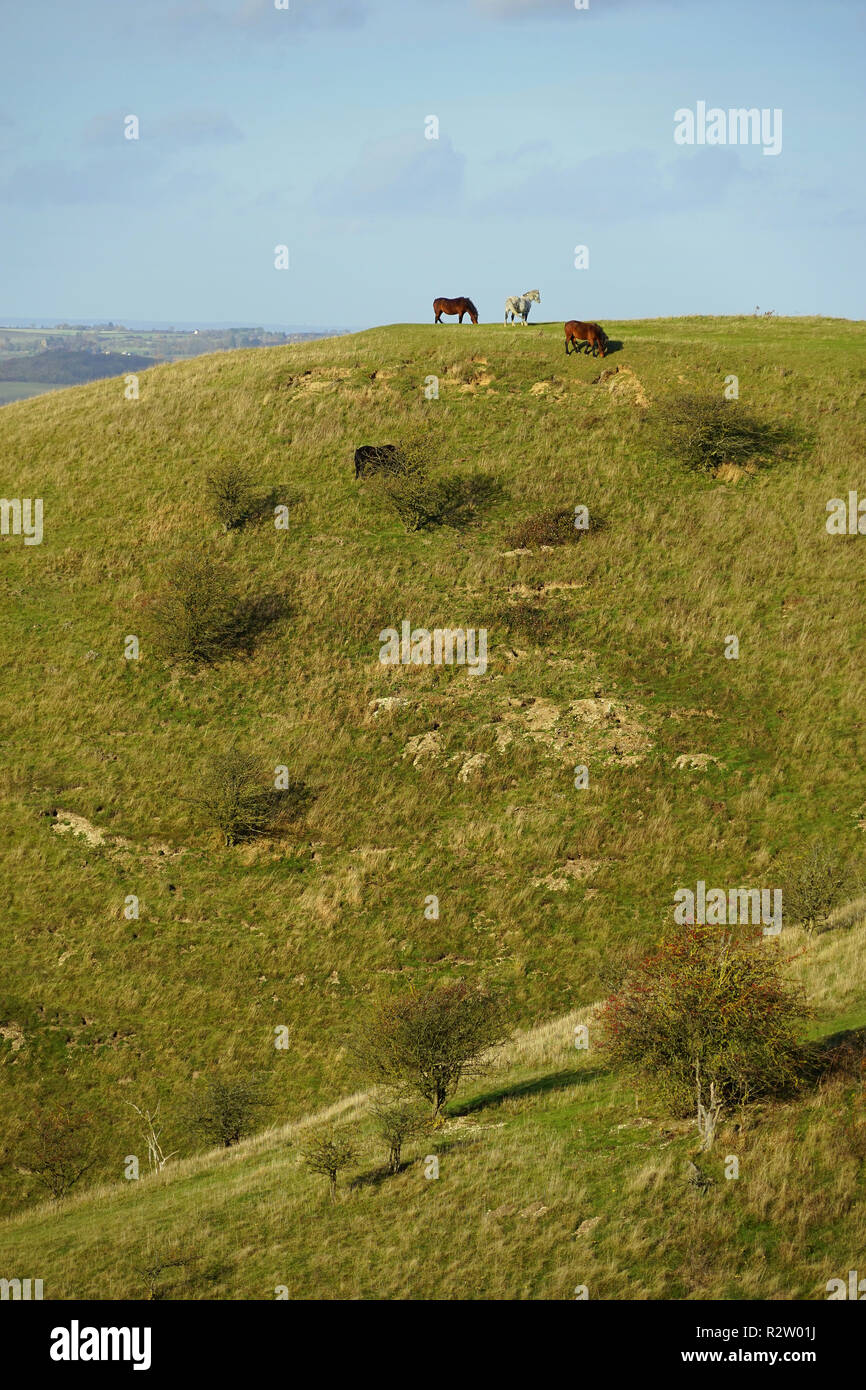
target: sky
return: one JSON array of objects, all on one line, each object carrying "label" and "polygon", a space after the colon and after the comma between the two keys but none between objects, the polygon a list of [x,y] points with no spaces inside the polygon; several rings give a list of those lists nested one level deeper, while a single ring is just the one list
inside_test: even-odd
[{"label": "sky", "polygon": [[[853,0],[595,0],[578,10],[574,0],[78,0],[0,1],[0,321],[18,318],[364,327],[381,323],[432,320],[433,297],[469,295],[485,320],[502,320],[505,297],[540,289],[533,317],[599,319],[754,312],[864,317],[866,204],[866,4]],[[780,110],[781,150],[767,155],[762,144],[677,143],[677,113],[697,108]],[[275,268],[278,246],[288,247],[288,269]],[[125,138],[130,115],[138,118],[138,140]]]}]

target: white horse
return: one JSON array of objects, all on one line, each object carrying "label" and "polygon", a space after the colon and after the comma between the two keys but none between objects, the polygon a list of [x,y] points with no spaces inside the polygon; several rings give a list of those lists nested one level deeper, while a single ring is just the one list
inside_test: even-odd
[{"label": "white horse", "polygon": [[532,290],[523,295],[508,298],[505,303],[505,323],[509,323],[509,315],[511,315],[511,321],[514,322],[519,318],[523,325],[526,326],[532,302],[540,303],[540,294],[538,290]]}]

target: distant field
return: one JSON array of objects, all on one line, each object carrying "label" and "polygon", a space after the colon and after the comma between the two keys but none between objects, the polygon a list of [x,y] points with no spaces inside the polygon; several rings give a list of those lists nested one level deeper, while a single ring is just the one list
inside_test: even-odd
[{"label": "distant field", "polygon": [[62,388],[52,384],[40,381],[0,381],[0,405],[36,396]]}]

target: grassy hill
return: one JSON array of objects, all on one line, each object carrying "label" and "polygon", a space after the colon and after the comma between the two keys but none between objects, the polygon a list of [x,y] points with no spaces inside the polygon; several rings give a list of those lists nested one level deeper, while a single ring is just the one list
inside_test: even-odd
[{"label": "grassy hill", "polygon": [[[45,1298],[304,1299],[571,1299],[583,1285],[592,1299],[824,1299],[828,1280],[855,1268],[866,1238],[866,1159],[862,1122],[862,1078],[845,1074],[791,1102],[749,1107],[728,1117],[712,1155],[698,1157],[706,1187],[691,1186],[686,1173],[696,1150],[693,1121],[673,1119],[604,1068],[591,1053],[573,1048],[574,1026],[593,1011],[578,1011],[518,1036],[496,1059],[484,1081],[451,1104],[445,1125],[407,1147],[401,1173],[387,1174],[383,1145],[371,1131],[368,1095],[361,1093],[233,1147],[175,1162],[160,1176],[92,1188],[59,1203],[44,1204],[0,1225],[0,1267],[45,1271]],[[861,902],[853,927],[810,939],[791,929],[797,974],[826,1009],[855,1008],[845,1021],[866,1023],[866,904]],[[336,1205],[327,1200],[325,1182],[300,1166],[300,1145],[322,1129],[353,1136],[357,1157],[340,1183]],[[736,1180],[730,1180],[732,1155],[740,1162]]]},{"label": "grassy hill", "polygon": [[[140,400],[126,401],[121,377],[4,407],[0,419],[4,495],[44,498],[44,543],[2,538],[4,967],[0,990],[0,1127],[8,1137],[2,1196],[7,1212],[35,1202],[39,1188],[16,1167],[13,1137],[37,1103],[84,1105],[100,1138],[93,1188],[47,1212],[26,1209],[1,1229],[2,1258],[49,1259],[56,1293],[133,1294],[130,1252],[153,1237],[171,1244],[192,1215],[199,1262],[181,1268],[178,1296],[265,1297],[280,1282],[297,1294],[566,1297],[581,1282],[597,1297],[818,1296],[862,1228],[862,1162],[837,1148],[851,1087],[762,1110],[738,1132],[756,1164],[754,1183],[716,1181],[696,1205],[677,1176],[693,1136],[664,1132],[665,1119],[592,1060],[568,1051],[569,1017],[604,994],[612,966],[654,943],[671,916],[674,889],[697,882],[774,886],[815,837],[858,859],[864,820],[863,538],[826,534],[826,502],[857,488],[866,432],[866,327],[830,320],[683,319],[604,325],[621,348],[603,362],[564,356],[561,328],[395,326],[335,340],[205,357],[142,373]],[[506,1054],[500,1080],[452,1105],[439,1182],[426,1181],[417,1165],[387,1183],[369,1180],[327,1211],[281,1130],[358,1090],[347,1043],[371,991],[460,976],[503,988],[524,1029],[565,1018],[553,1052]],[[247,603],[281,601],[246,649],[213,665],[185,668],[156,654],[154,603],[166,564],[187,555],[209,556]],[[799,446],[755,473],[692,474],[674,462],[655,421],[669,396],[722,387],[736,373],[742,407],[795,432]],[[442,473],[493,477],[472,524],[407,532],[375,485],[355,480],[351,454],[359,443],[394,442],[424,427]],[[208,765],[235,741],[306,785],[305,813],[280,834],[225,848],[194,804]],[[272,1133],[219,1157],[198,1155],[182,1115],[189,1086],[215,1069],[270,1077]],[[856,922],[805,944],[823,1033],[866,1023]],[[381,666],[379,632],[406,619],[415,626],[488,628],[489,671]],[[268,506],[253,523],[225,533],[207,508],[206,476],[223,462],[244,464]],[[161,1101],[167,1145],[183,1156],[157,1181],[123,1184],[123,1158],[141,1148],[129,1103]],[[517,525],[538,512],[582,504],[605,523],[572,546],[515,545]],[[599,1213],[586,1256],[572,1231]],[[289,506],[289,530],[276,530],[270,503]],[[462,1246],[467,1192],[478,1218]],[[574,789],[575,765],[590,767],[589,789]],[[127,636],[140,638],[140,659],[124,659]],[[289,1028],[289,1051],[272,1046],[278,1026]],[[739,636],[739,659],[724,658],[728,635]],[[423,915],[429,894],[439,897],[439,920]],[[129,894],[140,899],[139,919],[123,916]]]}]

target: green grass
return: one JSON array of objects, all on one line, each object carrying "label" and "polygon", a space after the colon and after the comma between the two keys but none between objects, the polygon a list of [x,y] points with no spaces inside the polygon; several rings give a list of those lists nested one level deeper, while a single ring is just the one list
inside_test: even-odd
[{"label": "green grass", "polygon": [[[138,1141],[126,1100],[162,1106],[169,1146],[194,1153],[180,1115],[195,1074],[214,1068],[272,1073],[275,1123],[289,1123],[357,1087],[346,1044],[370,990],[462,975],[504,988],[523,1027],[597,1000],[610,953],[652,944],[671,915],[674,888],[696,882],[777,886],[783,862],[817,834],[859,860],[864,812],[863,539],[827,536],[825,502],[862,485],[866,327],[849,321],[691,318],[604,325],[621,347],[603,362],[564,356],[561,326],[396,326],[323,342],[208,356],[142,373],[140,401],[125,401],[122,377],[7,406],[0,415],[5,495],[45,498],[45,542],[38,548],[4,537],[0,629],[6,661],[3,735],[4,971],[0,992],[0,1125],[11,1136],[37,1102],[75,1098],[95,1110],[101,1149],[94,1180],[115,1182]],[[344,1255],[293,1227],[271,1248],[260,1227],[272,1208],[286,1224],[312,1202],[312,1178],[288,1190],[276,1147],[272,1183],[241,1210],[223,1179],[248,1168],[233,1155],[150,1187],[157,1225],[169,1232],[186,1202],[222,1228],[229,1266],[209,1287],[246,1298],[296,1277],[296,1288],[435,1297],[459,1295],[461,1264],[448,1265],[446,1243],[427,1269],[410,1248],[435,1192],[452,1192],[454,1231],[459,1231],[461,1182],[415,1183],[388,1239],[370,1235],[371,1271],[362,1285],[361,1228],[386,1189],[361,1190],[350,1213],[314,1208],[323,1222],[349,1221]],[[148,606],[165,563],[194,549],[225,565],[246,593],[290,592],[291,610],[245,654],[193,672],[167,666],[154,655]],[[691,476],[668,459],[652,428],[653,405],[672,392],[717,388],[734,372],[747,409],[800,432],[796,455],[735,483]],[[405,532],[374,487],[353,479],[356,445],[394,441],[417,423],[428,424],[445,472],[490,471],[506,490],[472,529]],[[280,838],[224,850],[191,809],[202,765],[234,737],[315,790],[305,821]],[[571,1106],[554,1092],[521,1099],[506,1134],[532,1132],[522,1159],[493,1131],[478,1203],[543,1200],[530,1155],[544,1134],[566,1225],[585,1208],[565,1197]],[[472,1278],[480,1296],[566,1296],[580,1274],[530,1217],[503,1236],[486,1234],[479,1206]],[[644,1264],[673,1208],[664,1205],[617,1256],[617,1216],[591,1274],[602,1296],[694,1296],[735,1296],[731,1244],[692,1294]],[[67,1243],[62,1287],[120,1289],[112,1251],[118,1230],[137,1240],[137,1193],[123,1189],[99,1217],[73,1202],[58,1232]],[[416,626],[490,626],[489,673],[380,666],[378,632],[407,618]],[[263,520],[226,535],[208,515],[204,479],[217,463],[246,463],[259,490],[290,506],[288,533]],[[509,556],[505,536],[532,513],[584,504],[605,517],[605,529],[551,551]],[[542,606],[551,617],[543,647],[496,627],[495,614],[516,599]],[[777,1298],[812,1287],[803,1244],[773,1270]],[[48,810],[74,811],[126,845],[54,834]],[[11,1159],[3,1175],[3,1205],[12,1212],[39,1197]],[[591,699],[611,700],[626,724],[582,723],[568,706]],[[823,989],[826,1020],[865,1016],[839,982]],[[437,726],[439,751],[415,767],[406,745]],[[592,875],[549,886],[570,858],[594,862]],[[705,771],[675,770],[676,757],[699,751],[720,760]],[[592,382],[613,367],[630,368],[649,403],[637,406],[628,375]],[[392,694],[408,702],[374,716],[372,701]],[[573,789],[574,764],[590,766],[590,790]],[[124,661],[125,635],[140,636],[141,660]],[[289,1026],[291,1051],[273,1050],[274,1027]],[[15,1231],[48,1232],[50,1218],[34,1215]],[[243,1256],[246,1219],[264,1242]],[[727,634],[739,634],[740,660],[723,658]],[[122,916],[127,894],[140,897],[140,920]],[[437,923],[423,916],[429,893],[441,900]],[[422,395],[429,375],[440,378],[438,402]],[[469,1182],[469,1145],[453,1162]],[[458,776],[473,755],[485,755],[475,775]],[[678,1269],[674,1242],[657,1257]]]},{"label": "green grass", "polygon": [[[159,1296],[180,1299],[270,1299],[286,1289],[292,1299],[569,1299],[584,1284],[592,1299],[821,1299],[828,1280],[846,1272],[866,1236],[866,1164],[844,1121],[863,1099],[857,1084],[842,1077],[795,1100],[730,1113],[711,1154],[697,1156],[694,1124],[666,1117],[643,1087],[637,1094],[608,1072],[593,1052],[572,1051],[574,1015],[520,1037],[493,1065],[493,1073],[450,1104],[445,1124],[407,1147],[399,1174],[386,1174],[384,1149],[370,1130],[364,1095],[226,1150],[174,1163],[162,1176],[104,1187],[31,1210],[0,1225],[0,1267],[40,1272],[47,1298],[146,1298],[145,1267],[181,1259],[156,1280]],[[322,1124],[352,1133],[357,1159],[340,1180],[336,1205],[327,1201],[325,1180],[308,1174],[299,1162],[305,1135]],[[709,1182],[703,1193],[688,1185],[686,1169],[695,1157]],[[827,966],[811,944],[806,950],[814,981]],[[866,919],[854,931],[859,958],[866,943]],[[429,1156],[439,1158],[438,1178],[430,1177]]]}]

